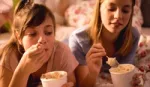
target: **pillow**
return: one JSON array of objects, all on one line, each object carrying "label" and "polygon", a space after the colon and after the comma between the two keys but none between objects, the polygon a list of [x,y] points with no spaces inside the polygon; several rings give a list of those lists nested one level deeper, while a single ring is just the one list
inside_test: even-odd
[{"label": "pillow", "polygon": [[4,13],[9,11],[13,6],[13,1],[11,0],[0,0],[0,13]]},{"label": "pillow", "polygon": [[142,35],[141,34],[140,38],[136,54],[136,59],[135,57],[136,61],[135,65],[139,71],[139,73],[136,73],[140,75],[136,76],[137,78],[133,79],[133,82],[135,82],[135,79],[138,79],[136,80],[140,79],[141,75],[143,77],[144,75],[145,81],[143,78],[144,86],[145,87],[149,87],[150,83],[150,36]]},{"label": "pillow", "polygon": [[132,22],[132,26],[136,28],[136,30],[137,28],[139,32],[141,32],[143,21],[143,19],[140,7],[141,5],[141,0],[136,0],[136,2],[134,8],[133,18]]},{"label": "pillow", "polygon": [[75,27],[79,27],[89,24],[92,14],[95,2],[96,1],[89,0],[91,1],[82,1],[79,3],[71,5],[66,11],[65,14],[65,19],[68,25],[71,26]]},{"label": "pillow", "polygon": [[56,21],[57,24],[59,24],[63,25],[65,21],[64,17],[65,19],[64,15],[67,8],[75,2],[74,0],[46,0],[45,3],[46,6],[50,9],[51,9],[51,10],[54,14]]},{"label": "pillow", "polygon": [[136,53],[136,64],[135,64],[139,69],[140,71],[145,72],[149,70],[150,70],[150,36],[142,35],[141,34],[138,46]]}]

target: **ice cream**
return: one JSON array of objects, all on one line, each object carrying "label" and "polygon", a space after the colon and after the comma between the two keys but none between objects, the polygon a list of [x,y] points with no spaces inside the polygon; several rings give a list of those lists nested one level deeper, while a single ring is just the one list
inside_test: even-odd
[{"label": "ice cream", "polygon": [[40,77],[43,79],[58,79],[62,77],[67,73],[63,72],[58,72],[54,71],[56,72],[52,72],[44,74]]},{"label": "ice cream", "polygon": [[112,67],[110,70],[110,72],[118,73],[122,73],[131,72],[129,71],[133,70],[133,66],[129,64],[123,65],[125,64],[120,64],[116,67]]},{"label": "ice cream", "polygon": [[112,67],[117,66],[119,64],[117,60],[115,59],[117,58],[112,58],[108,57],[107,56],[108,60],[106,63]]},{"label": "ice cream", "polygon": [[45,87],[51,87],[49,86],[54,87],[62,87],[62,84],[63,86],[66,82],[67,84],[67,72],[63,71],[52,71],[54,72],[49,72],[42,75],[41,78],[42,86]]}]

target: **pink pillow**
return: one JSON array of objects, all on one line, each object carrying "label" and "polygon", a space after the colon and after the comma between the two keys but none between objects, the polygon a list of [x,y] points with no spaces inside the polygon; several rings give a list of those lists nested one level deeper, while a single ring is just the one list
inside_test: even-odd
[{"label": "pink pillow", "polygon": [[140,7],[141,5],[141,0],[136,0],[136,5],[134,6],[134,10],[133,17],[132,26],[136,28],[136,30],[137,28],[139,32],[141,32],[143,21],[143,19]]},{"label": "pink pillow", "polygon": [[150,36],[141,35],[140,38],[137,50],[136,55],[136,65],[139,69],[140,70],[143,72],[149,70],[150,70]]},{"label": "pink pillow", "polygon": [[65,13],[65,17],[66,21],[69,26],[78,27],[88,24],[89,24],[92,14],[95,2],[93,1],[82,1],[82,2],[72,5],[67,9]]},{"label": "pink pillow", "polygon": [[[144,76],[145,78],[144,82],[143,80],[144,84],[144,87],[149,87],[150,85],[150,36],[141,35],[140,38],[137,50],[135,60],[136,58],[136,64],[135,65],[138,69],[140,72],[139,72],[142,77]],[[135,78],[137,80],[139,80],[139,78]],[[134,81],[132,82],[136,82],[135,81],[133,78]]]},{"label": "pink pillow", "polygon": [[11,0],[0,0],[0,13],[4,13],[9,11],[13,6],[13,1]]}]

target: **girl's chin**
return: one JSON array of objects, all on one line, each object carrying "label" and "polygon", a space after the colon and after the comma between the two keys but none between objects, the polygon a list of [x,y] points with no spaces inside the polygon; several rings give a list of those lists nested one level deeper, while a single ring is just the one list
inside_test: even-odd
[{"label": "girl's chin", "polygon": [[113,29],[109,31],[112,33],[120,33],[121,29]]},{"label": "girl's chin", "polygon": [[111,27],[111,29],[109,31],[113,33],[116,33],[121,31],[123,29],[120,27]]}]

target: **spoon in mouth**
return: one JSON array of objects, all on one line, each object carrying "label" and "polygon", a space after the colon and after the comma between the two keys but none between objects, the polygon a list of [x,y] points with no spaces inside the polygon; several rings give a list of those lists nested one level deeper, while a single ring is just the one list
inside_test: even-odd
[{"label": "spoon in mouth", "polygon": [[108,59],[106,63],[112,67],[116,67],[120,64],[119,63],[116,59],[116,57],[110,57],[106,56]]}]

